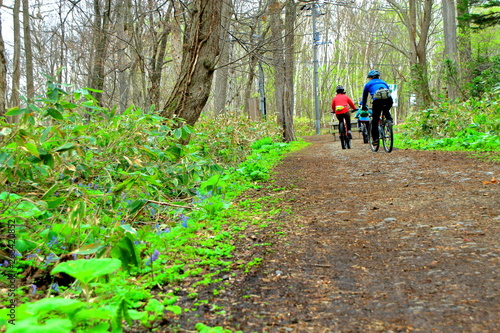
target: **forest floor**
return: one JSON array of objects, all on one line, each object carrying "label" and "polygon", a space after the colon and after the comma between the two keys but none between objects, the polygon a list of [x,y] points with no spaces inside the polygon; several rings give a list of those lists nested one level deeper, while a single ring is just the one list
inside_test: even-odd
[{"label": "forest floor", "polygon": [[243,332],[500,332],[500,286],[499,282],[500,254],[500,183],[500,164],[472,158],[466,153],[429,151],[395,150],[389,155],[382,150],[374,154],[356,134],[352,150],[341,150],[339,141],[328,135],[305,137],[311,145],[289,155],[275,168],[276,174],[260,189],[245,194],[252,198],[270,198],[262,201],[270,210],[280,205],[281,211],[266,228],[252,227],[245,231],[246,237],[238,239],[233,260],[263,258],[246,273],[238,273],[235,278],[226,278],[227,286],[216,296],[209,290],[199,293],[200,299],[210,299],[210,304],[198,310],[196,319],[186,314],[178,323],[180,332],[194,331],[193,326],[197,322]]}]

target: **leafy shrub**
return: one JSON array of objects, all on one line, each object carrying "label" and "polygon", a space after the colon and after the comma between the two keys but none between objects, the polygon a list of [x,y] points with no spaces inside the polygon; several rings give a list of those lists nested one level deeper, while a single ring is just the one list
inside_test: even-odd
[{"label": "leafy shrub", "polygon": [[438,107],[413,113],[406,119],[405,123],[398,127],[399,133],[397,142],[399,147],[404,148],[460,150],[487,151],[500,151],[500,102],[498,98],[490,100],[471,100],[461,103],[442,102]]},{"label": "leafy shrub", "polygon": [[295,131],[297,136],[307,136],[314,135],[315,133],[315,127],[314,120],[311,119],[307,117],[295,117],[294,120]]},{"label": "leafy shrub", "polygon": [[[120,331],[122,326],[137,322],[147,327],[166,309],[179,314],[181,309],[169,301],[174,295],[165,295],[164,308],[151,299],[150,287],[160,284],[174,284],[188,276],[202,274],[198,266],[228,266],[221,258],[228,258],[234,246],[230,244],[231,234],[220,230],[227,219],[219,216],[231,206],[231,200],[252,184],[247,179],[265,179],[271,167],[290,148],[288,144],[274,144],[280,133],[273,122],[249,123],[243,116],[227,115],[214,119],[203,118],[194,128],[183,124],[180,119],[166,119],[131,106],[121,114],[98,106],[87,88],[69,92],[49,79],[46,94],[28,107],[9,110],[7,115],[17,115],[21,120],[13,125],[0,118],[0,183],[5,190],[0,195],[0,218],[12,221],[9,225],[0,224],[0,232],[16,234],[14,246],[4,238],[3,244],[17,259],[2,262],[0,282],[7,283],[7,276],[16,276],[20,287],[15,296],[25,299],[19,307],[16,326],[8,326],[8,332],[35,330],[74,331],[79,332]],[[0,326],[5,325],[8,308],[0,309]],[[92,302],[76,301],[66,304],[63,297],[80,297]],[[263,166],[258,177],[249,169],[259,163]],[[260,150],[252,150],[252,143],[263,138]],[[239,170],[248,167],[251,177],[241,177]],[[0,302],[0,307],[7,307],[9,299]],[[188,138],[190,144],[180,144]]]}]

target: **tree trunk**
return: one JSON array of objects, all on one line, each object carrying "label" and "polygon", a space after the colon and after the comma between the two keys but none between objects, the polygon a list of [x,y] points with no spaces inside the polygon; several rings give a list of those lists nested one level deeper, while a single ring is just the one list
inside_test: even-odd
[{"label": "tree trunk", "polygon": [[122,113],[128,106],[128,99],[130,87],[130,61],[127,52],[127,47],[131,40],[130,34],[132,34],[130,20],[129,16],[131,3],[127,0],[118,0],[116,3],[116,31],[118,38],[117,64],[118,70],[118,89],[119,93],[118,100],[119,106],[118,113]]},{"label": "tree trunk", "polygon": [[[416,42],[416,48],[414,49],[416,53],[416,61],[413,65],[414,68],[413,73],[416,75],[417,95],[420,94],[422,103],[423,106],[427,106],[433,102],[430,92],[428,74],[427,51],[428,34],[431,22],[433,0],[424,0],[423,18],[420,22],[420,33],[418,42],[417,44],[416,36],[413,34],[412,44]],[[414,9],[411,16],[412,27],[416,26],[417,18],[416,12]],[[410,7],[415,8],[415,0],[410,0]]]},{"label": "tree trunk", "polygon": [[27,97],[29,101],[33,100],[35,92],[34,85],[34,79],[33,58],[31,37],[31,33],[29,17],[30,17],[29,10],[29,5],[28,0],[22,0],[23,10],[23,19],[24,41],[25,51],[26,73],[26,77]]},{"label": "tree trunk", "polygon": [[[285,55],[286,51],[283,41],[283,24],[281,18],[281,13],[283,8],[281,4],[275,0],[270,1],[270,23],[272,35],[273,61],[275,84],[275,100],[277,112],[278,123],[282,129],[282,137],[285,142],[290,142],[295,140],[295,135],[293,125],[293,111],[291,101],[293,98],[293,76],[291,86],[289,86],[290,81],[287,75],[289,72],[286,67],[287,64]],[[286,16],[293,15],[294,10],[289,10],[289,3],[286,3],[287,11]],[[293,27],[286,27],[285,31],[291,34],[293,31]],[[293,24],[293,19],[286,17],[287,22]],[[293,38],[286,40],[293,43]],[[293,45],[286,45],[293,50]]]},{"label": "tree trunk", "polygon": [[387,0],[403,19],[403,22],[408,30],[410,47],[411,80],[417,99],[418,106],[428,106],[433,102],[429,87],[428,76],[427,51],[427,46],[429,34],[429,29],[431,24],[433,0],[422,0],[423,6],[417,16],[417,0],[408,0],[408,10],[393,0]]},{"label": "tree trunk", "polygon": [[295,135],[293,118],[294,114],[294,105],[295,95],[294,90],[295,60],[295,54],[294,50],[295,40],[295,23],[297,14],[296,11],[296,5],[294,0],[287,0],[286,4],[285,25],[285,66],[286,88],[285,99],[286,97],[286,105],[284,117],[284,142],[291,142],[296,140],[296,135]]},{"label": "tree trunk", "polygon": [[173,90],[164,107],[161,115],[167,117],[172,117],[175,115],[185,120],[187,124],[194,125],[198,119],[207,101],[211,90],[212,80],[219,51],[219,42],[221,27],[221,13],[223,0],[214,0],[210,1],[202,0],[195,0],[190,7],[192,16],[186,29],[184,40],[183,53],[180,76],[177,80]]},{"label": "tree trunk", "polygon": [[458,98],[458,76],[457,74],[458,70],[457,51],[456,16],[454,0],[442,0],[442,8],[444,32],[445,49],[444,52],[445,63],[444,61],[446,84],[447,82],[447,94],[449,99],[454,100]]},{"label": "tree trunk", "polygon": [[466,95],[466,88],[471,81],[472,76],[471,70],[472,66],[472,54],[471,39],[470,30],[469,7],[469,0],[457,0],[458,29],[459,30],[458,45],[458,56],[461,67],[460,78],[462,88]]},{"label": "tree trunk", "polygon": [[[5,95],[6,97],[7,83],[7,72],[6,65],[5,50],[2,32],[2,21],[0,18],[0,116],[4,115],[6,111],[6,100]],[[3,4],[3,0],[0,0],[0,8]]]},{"label": "tree trunk", "polygon": [[[215,115],[221,114],[225,111],[227,102],[227,94],[229,75],[229,66],[228,64],[230,60],[231,50],[232,45],[228,38],[232,37],[228,33],[230,30],[232,0],[223,0],[222,19],[222,29],[220,43],[220,56],[218,64],[220,68],[215,71],[214,100],[214,111]],[[244,103],[245,105],[249,102],[245,99]]]},{"label": "tree trunk", "polygon": [[173,16],[174,20],[175,26],[173,27],[171,39],[172,56],[174,76],[177,77],[181,74],[182,57],[182,49],[183,45],[182,36],[183,29],[181,27],[181,23],[178,18],[181,17],[181,13],[180,4],[173,0],[174,14]]},{"label": "tree trunk", "polygon": [[20,104],[20,89],[21,67],[21,43],[20,20],[20,0],[15,0],[14,4],[13,13],[13,22],[14,46],[13,63],[12,86],[11,98],[10,101],[10,107],[19,106]]},{"label": "tree trunk", "polygon": [[[248,73],[248,75],[246,85],[244,91],[244,103],[245,101],[244,112],[247,115],[251,114],[250,113],[249,102],[251,95],[252,91],[254,91],[254,90],[255,68],[257,64],[257,57],[255,54],[251,54],[249,58]],[[253,35],[253,29],[252,31],[251,29],[252,33]]]},{"label": "tree trunk", "polygon": [[[274,71],[275,100],[278,124],[284,129],[285,99],[285,61],[283,53],[284,49],[282,29],[283,25],[281,19],[282,5],[276,0],[271,0],[269,5],[270,15],[270,24],[272,36],[272,43],[271,45],[273,50],[272,54]],[[283,139],[284,137],[284,131],[283,132]]]},{"label": "tree trunk", "polygon": [[[94,44],[95,55],[93,61],[93,67],[91,79],[90,88],[101,91],[104,89],[105,75],[105,62],[107,54],[108,38],[108,33],[110,20],[111,4],[111,0],[106,0],[104,11],[101,15],[101,6],[99,0],[94,0],[95,28],[95,46]],[[102,92],[92,92],[95,99],[100,103],[102,103]]]},{"label": "tree trunk", "polygon": [[170,16],[173,10],[173,6],[169,6],[166,17],[161,23],[160,21],[162,31],[153,33],[155,34],[153,52],[153,56],[151,60],[151,69],[150,76],[151,86],[149,90],[150,99],[150,103],[158,108],[160,101],[160,93],[162,73],[164,67],[166,50],[167,46],[168,38],[172,30],[170,24],[169,25]]}]

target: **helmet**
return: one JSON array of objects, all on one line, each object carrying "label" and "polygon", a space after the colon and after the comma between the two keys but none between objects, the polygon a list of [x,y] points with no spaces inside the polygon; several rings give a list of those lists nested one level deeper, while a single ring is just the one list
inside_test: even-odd
[{"label": "helmet", "polygon": [[339,84],[336,88],[336,92],[339,93],[345,93],[345,89],[344,86],[340,85]]},{"label": "helmet", "polygon": [[369,71],[369,72],[367,76],[367,78],[379,78],[380,74],[381,73],[377,70],[373,70]]}]

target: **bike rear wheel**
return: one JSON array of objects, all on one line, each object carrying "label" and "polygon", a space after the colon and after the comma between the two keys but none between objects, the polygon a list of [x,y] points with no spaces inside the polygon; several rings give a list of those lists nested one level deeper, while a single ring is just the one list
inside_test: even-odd
[{"label": "bike rear wheel", "polygon": [[340,122],[339,127],[340,136],[339,134],[342,149],[350,149],[351,147],[351,140],[348,135],[346,127],[344,122]]},{"label": "bike rear wheel", "polygon": [[369,143],[369,137],[368,130],[365,123],[362,123],[361,126],[361,130],[363,138],[363,143]]},{"label": "bike rear wheel", "polygon": [[345,143],[347,149],[351,149],[351,142],[352,138],[348,132],[348,128],[345,120],[345,118],[343,123],[344,125],[344,131],[341,133],[344,133]]},{"label": "bike rear wheel", "polygon": [[386,125],[382,126],[383,138],[382,136],[384,149],[387,153],[390,153],[393,149],[393,131],[392,124],[385,123],[385,124]]},{"label": "bike rear wheel", "polygon": [[[380,139],[376,142],[377,143],[375,146],[374,142],[375,143],[372,136],[371,133],[371,127],[372,123],[370,123],[370,129],[368,131],[369,135],[369,139],[370,148],[373,152],[377,152],[379,149],[379,147]],[[378,137],[380,138],[380,136]]]}]

